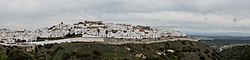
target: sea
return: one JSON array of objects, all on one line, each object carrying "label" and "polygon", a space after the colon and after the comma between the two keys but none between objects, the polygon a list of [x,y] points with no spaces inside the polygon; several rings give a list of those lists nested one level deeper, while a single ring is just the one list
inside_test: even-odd
[{"label": "sea", "polygon": [[200,40],[199,41],[206,44],[210,46],[216,46],[231,45],[250,45],[250,36],[215,36],[201,35],[189,35],[190,37],[199,38]]}]

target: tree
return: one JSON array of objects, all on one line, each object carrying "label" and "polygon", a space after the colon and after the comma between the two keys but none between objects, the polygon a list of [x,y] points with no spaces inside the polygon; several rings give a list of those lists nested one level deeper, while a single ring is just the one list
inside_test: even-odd
[{"label": "tree", "polygon": [[101,56],[101,52],[97,50],[93,50],[92,53],[98,56]]},{"label": "tree", "polygon": [[108,34],[108,30],[105,31],[106,36],[106,38]]},{"label": "tree", "polygon": [[65,58],[65,60],[70,58],[70,55],[68,53],[64,53],[62,57],[64,60]]},{"label": "tree", "polygon": [[101,29],[97,29],[98,35],[99,37],[100,30]]},{"label": "tree", "polygon": [[10,60],[35,60],[32,56],[22,51],[15,48],[11,49],[10,52],[6,55],[8,55],[7,59]]}]

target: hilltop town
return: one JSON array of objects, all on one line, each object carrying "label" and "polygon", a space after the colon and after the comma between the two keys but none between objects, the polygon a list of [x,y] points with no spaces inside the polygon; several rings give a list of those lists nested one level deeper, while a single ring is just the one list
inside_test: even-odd
[{"label": "hilltop town", "polygon": [[183,40],[187,40],[196,41],[198,40],[188,38],[185,33],[180,32],[182,31],[168,30],[162,29],[149,26],[137,25],[128,24],[110,23],[104,23],[101,21],[90,21],[87,20],[79,22],[72,24],[64,24],[64,22],[62,22],[58,24],[51,27],[42,28],[34,30],[35,31],[23,30],[19,31],[7,29],[0,29],[0,44],[2,45],[13,46],[32,45],[40,45],[58,43],[62,43],[81,42],[97,42],[111,44],[115,44],[134,43],[151,43],[165,41]]},{"label": "hilltop town", "polygon": [[189,60],[190,59],[222,59],[219,53],[211,48],[205,44],[199,42],[195,42],[199,39],[191,38],[184,33],[180,31],[163,29],[150,26],[136,25],[129,24],[111,23],[104,23],[101,21],[90,21],[86,20],[82,21],[72,24],[65,24],[64,22],[60,22],[60,23],[52,26],[38,29],[32,31],[30,30],[21,30],[0,29],[0,55],[3,56],[2,59],[16,60],[20,59],[21,60],[61,60],[65,59],[74,60],[99,60],[103,59],[120,60],[138,60],[142,59],[155,60],[162,60],[166,59],[173,60],[179,59],[180,60],[185,59]]}]

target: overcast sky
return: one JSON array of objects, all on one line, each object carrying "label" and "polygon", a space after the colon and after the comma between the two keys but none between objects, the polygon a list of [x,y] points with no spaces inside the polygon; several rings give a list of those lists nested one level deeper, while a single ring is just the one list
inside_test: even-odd
[{"label": "overcast sky", "polygon": [[72,24],[72,23],[85,20],[85,19],[90,20],[101,20],[105,22],[125,23],[134,24],[148,25],[153,26],[177,26],[181,30],[185,32],[227,32],[233,32],[250,33],[250,19],[249,21],[250,15],[250,0],[0,0],[0,28],[19,29],[35,29],[43,27],[48,27],[59,23],[62,21],[68,24]]}]

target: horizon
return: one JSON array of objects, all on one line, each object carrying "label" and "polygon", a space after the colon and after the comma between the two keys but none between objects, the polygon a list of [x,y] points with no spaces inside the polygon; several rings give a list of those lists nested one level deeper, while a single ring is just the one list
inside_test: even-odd
[{"label": "horizon", "polygon": [[82,1],[76,0],[52,0],[54,1],[48,0],[0,0],[0,28],[17,29],[19,30],[24,29],[36,29],[40,28],[47,27],[57,24],[63,21],[67,24],[71,24],[75,22],[82,21],[85,19],[90,20],[100,20],[104,22],[119,23],[124,23],[136,25],[159,26],[177,26],[172,29],[176,29],[186,33],[195,34],[216,34],[214,33],[225,35],[235,34],[237,35],[250,36],[250,29],[249,10],[250,10],[248,1],[244,0],[202,0],[204,1],[196,0],[187,1],[181,0],[157,0],[153,1],[141,0],[136,1],[132,0],[125,1],[109,0],[102,1],[98,0],[86,0]]}]

